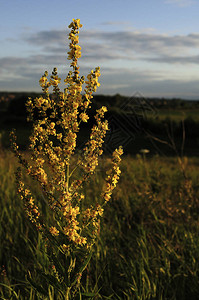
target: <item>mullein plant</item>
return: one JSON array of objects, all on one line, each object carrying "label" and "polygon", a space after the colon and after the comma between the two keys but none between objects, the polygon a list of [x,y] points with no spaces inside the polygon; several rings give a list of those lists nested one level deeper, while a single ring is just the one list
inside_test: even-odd
[{"label": "mullein plant", "polygon": [[[16,135],[14,130],[10,133],[12,149],[26,172],[32,179],[38,182],[43,196],[51,214],[50,221],[46,222],[36,198],[26,185],[21,168],[17,169],[16,175],[17,189],[25,208],[26,213],[29,219],[42,236],[45,245],[44,250],[46,256],[51,267],[44,272],[40,271],[43,280],[41,285],[36,284],[29,273],[28,280],[37,291],[45,296],[49,295],[50,287],[56,290],[56,295],[60,295],[60,299],[73,299],[79,288],[82,274],[90,259],[94,243],[99,232],[100,220],[103,214],[105,204],[109,201],[121,173],[119,165],[123,151],[121,146],[113,152],[111,169],[107,171],[105,182],[98,202],[86,207],[81,203],[86,200],[82,189],[89,179],[95,172],[99,159],[103,152],[102,148],[109,122],[103,118],[107,109],[104,105],[96,111],[95,124],[92,128],[89,139],[82,150],[82,156],[78,155],[76,149],[77,134],[80,129],[80,123],[88,121],[89,117],[87,113],[91,103],[92,95],[100,85],[98,81],[100,74],[100,68],[98,67],[91,71],[86,80],[84,76],[80,77],[79,72],[78,60],[81,56],[81,48],[79,44],[79,30],[82,26],[79,19],[73,19],[70,25],[68,58],[71,68],[65,80],[66,87],[63,92],[58,88],[61,81],[55,67],[49,80],[46,71],[39,81],[43,95],[34,99],[29,98],[26,103],[28,115],[27,119],[33,125],[29,148],[31,154],[30,159],[25,159],[20,151],[16,141]],[[49,90],[50,86],[53,92],[50,96]]]}]

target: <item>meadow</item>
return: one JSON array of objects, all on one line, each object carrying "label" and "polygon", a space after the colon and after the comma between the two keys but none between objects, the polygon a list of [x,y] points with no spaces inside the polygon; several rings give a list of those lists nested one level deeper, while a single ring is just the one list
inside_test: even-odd
[{"label": "meadow", "polygon": [[[198,121],[193,115],[182,122],[172,109],[172,116],[165,118],[160,114],[154,114],[155,110],[147,100],[135,98],[121,104],[122,97],[116,94],[116,105],[108,113],[104,102],[95,103],[91,114],[87,114],[93,101],[93,94],[99,86],[100,66],[91,71],[87,76],[79,76],[78,58],[82,57],[79,44],[79,30],[82,26],[79,19],[73,19],[70,25],[68,58],[72,69],[64,80],[66,87],[63,92],[58,88],[61,81],[55,67],[50,78],[46,70],[39,81],[43,94],[35,98],[18,98],[11,94],[8,98],[4,94],[0,112],[0,247],[0,299],[36,300],[111,299],[144,300],[148,299],[165,300],[178,300],[198,299],[199,277],[199,239],[198,232],[199,194]],[[187,103],[176,100],[168,103],[177,107],[190,107]],[[157,142],[164,147],[148,151],[149,142]],[[8,133],[13,126],[17,129],[11,132],[9,142]],[[167,102],[157,101],[158,107]],[[106,141],[106,132],[110,133]]]},{"label": "meadow", "polygon": [[[161,157],[157,155],[148,158],[139,154],[135,157],[124,156],[121,165],[122,174],[116,190],[114,192],[111,201],[107,204],[96,243],[93,249],[91,260],[83,274],[80,295],[77,299],[163,299],[198,299],[199,275],[199,239],[198,235],[199,225],[198,221],[199,205],[199,157],[185,157],[180,160],[175,157]],[[27,219],[23,207],[23,203],[16,193],[14,173],[17,167],[16,159],[11,152],[2,149],[0,155],[0,216],[1,220],[0,247],[0,263],[1,271],[0,299],[50,299],[44,296],[39,296],[28,280],[29,273],[36,275],[38,271],[45,262],[42,237]],[[94,177],[84,186],[86,198],[84,202],[93,203],[98,198],[101,188],[104,171],[109,161],[109,157],[103,160]],[[36,184],[33,188],[35,194],[42,204],[41,196]],[[49,213],[44,204],[42,210],[47,214]],[[58,299],[52,291],[52,299]]]}]

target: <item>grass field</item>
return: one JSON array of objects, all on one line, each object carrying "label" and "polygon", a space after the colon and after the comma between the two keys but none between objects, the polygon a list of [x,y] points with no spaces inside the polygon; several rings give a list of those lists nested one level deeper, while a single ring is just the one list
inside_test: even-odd
[{"label": "grass field", "polygon": [[[166,119],[169,118],[173,121],[180,122],[183,120],[185,120],[187,118],[193,118],[191,119],[197,122],[199,121],[199,110],[198,108],[194,109],[177,109],[172,108],[168,109],[164,108],[165,109],[157,109],[156,116],[158,120],[162,120],[161,121]],[[154,118],[154,112],[147,112],[147,116],[150,118]]]},{"label": "grass field", "polygon": [[[183,158],[180,163],[176,157],[163,157],[155,156],[148,158],[138,155],[137,157],[125,156],[121,166],[122,173],[121,178],[111,200],[106,207],[105,212],[97,242],[94,248],[92,258],[83,275],[81,291],[93,293],[78,299],[153,299],[172,300],[199,299],[198,293],[199,283],[199,238],[198,234],[199,226],[198,218],[199,208],[199,157]],[[30,286],[27,280],[29,273],[37,279],[37,271],[45,259],[42,251],[43,247],[42,238],[29,222],[26,217],[23,208],[23,204],[16,194],[14,173],[17,166],[15,157],[8,151],[1,151],[0,156],[0,216],[1,220],[0,235],[0,299],[50,299],[38,295]],[[101,191],[102,182],[108,157],[99,168],[95,177],[85,188],[86,202],[92,203],[96,201]],[[33,182],[32,188],[39,202],[42,198]],[[47,215],[49,210],[43,205],[42,209]],[[57,299],[55,294],[51,299]]]}]

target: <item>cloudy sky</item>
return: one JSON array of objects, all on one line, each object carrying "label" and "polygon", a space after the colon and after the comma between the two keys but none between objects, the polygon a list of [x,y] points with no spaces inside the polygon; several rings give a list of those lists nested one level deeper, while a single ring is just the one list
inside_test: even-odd
[{"label": "cloudy sky", "polygon": [[155,96],[159,97],[177,97],[193,99],[199,99],[199,0],[193,0],[82,0],[47,0],[0,0],[0,9],[1,13],[0,24],[0,91],[40,91],[38,81],[46,69],[50,74],[53,68],[57,66],[61,79],[65,78],[69,70],[69,62],[67,58],[69,25],[73,18],[80,18],[83,26],[80,30],[80,44],[82,48],[82,56],[79,62],[81,75],[86,75],[89,71],[97,66],[101,67],[100,87],[97,93],[113,95],[117,93],[130,96],[138,92],[147,97]]}]

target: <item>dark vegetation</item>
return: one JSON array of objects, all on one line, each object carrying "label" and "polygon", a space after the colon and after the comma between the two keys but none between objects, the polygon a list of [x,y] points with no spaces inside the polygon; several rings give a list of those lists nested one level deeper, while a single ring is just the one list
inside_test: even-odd
[{"label": "dark vegetation", "polygon": [[[94,121],[94,117],[95,110],[103,105],[108,106],[108,112],[105,117],[109,120],[110,130],[107,136],[106,142],[108,149],[115,146],[113,142],[114,139],[123,144],[126,154],[136,155],[140,149],[146,148],[150,150],[150,154],[160,154],[173,155],[174,150],[171,146],[171,139],[175,140],[175,152],[181,153],[183,145],[183,154],[189,156],[194,156],[199,154],[198,148],[199,144],[199,101],[176,99],[154,98],[144,98],[138,94],[131,97],[127,97],[117,94],[113,96],[99,95],[94,96],[92,108],[90,110],[90,119],[89,126],[85,123],[80,134],[79,143],[80,147],[84,143],[86,135],[88,137],[90,127]],[[9,142],[8,133],[13,127],[17,129],[18,142],[21,148],[25,150],[27,146],[28,137],[31,129],[31,124],[27,123],[26,118],[26,112],[25,103],[29,96],[33,98],[40,96],[40,94],[34,93],[2,93],[0,95],[0,122],[1,142],[4,147],[9,147]]]},{"label": "dark vegetation", "polygon": [[[120,180],[111,200],[106,207],[104,217],[101,223],[101,229],[93,253],[91,261],[83,274],[81,292],[91,296],[76,299],[148,300],[197,300],[199,283],[199,238],[198,234],[199,226],[198,220],[199,206],[199,170],[199,158],[184,158],[179,165],[176,157],[163,157],[156,156],[148,158],[137,154],[136,158],[129,156],[123,158],[121,167],[122,173]],[[15,178],[14,173],[17,167],[16,160],[8,150],[0,153],[0,216],[1,220],[0,233],[0,299],[22,300],[61,299],[55,296],[51,298],[39,295],[31,286],[27,279],[31,276],[37,279],[37,285],[41,286],[37,273],[47,261],[44,250],[44,240],[27,219],[23,206],[23,202],[16,193]],[[98,197],[101,191],[106,165],[101,165],[93,178],[85,187],[86,202],[92,204]],[[43,205],[42,196],[34,182],[32,188],[40,206]],[[50,224],[50,216],[47,209],[44,205],[43,210]]]},{"label": "dark vegetation", "polygon": [[[90,296],[81,299],[172,300],[199,300],[198,292],[199,286],[199,238],[198,234],[199,226],[198,218],[199,210],[199,160],[198,156],[199,132],[199,101],[188,101],[177,99],[144,99],[138,96],[131,99],[119,95],[111,96],[96,95],[94,99],[94,107],[91,111],[91,120],[93,120],[94,109],[105,104],[109,110],[108,117],[111,131],[107,138],[108,147],[104,150],[111,151],[115,146],[115,142],[123,144],[126,155],[123,158],[121,167],[122,173],[118,186],[110,202],[106,207],[104,217],[101,224],[101,230],[94,249],[91,261],[83,274],[81,290],[82,294],[90,292]],[[16,195],[15,177],[14,173],[17,167],[16,159],[9,150],[9,132],[12,127],[17,129],[18,142],[24,151],[27,147],[28,137],[32,126],[26,122],[25,102],[29,96],[36,97],[36,94],[24,93],[1,93],[0,112],[0,130],[2,146],[0,150],[0,217],[1,221],[0,232],[0,299],[16,299],[25,300],[50,299],[46,296],[41,297],[30,285],[27,279],[30,273],[34,278],[46,259],[43,249],[44,241],[26,217],[21,199]],[[98,169],[93,179],[85,187],[86,201],[90,203],[98,199],[103,183],[103,179],[106,169],[107,160]],[[42,205],[42,197],[33,181],[32,187],[39,204]],[[87,124],[83,128],[79,142],[80,146],[89,132]],[[141,149],[150,149],[148,154],[138,154]],[[48,211],[44,205],[43,210],[48,215]],[[53,295],[52,299],[60,299]]]}]

